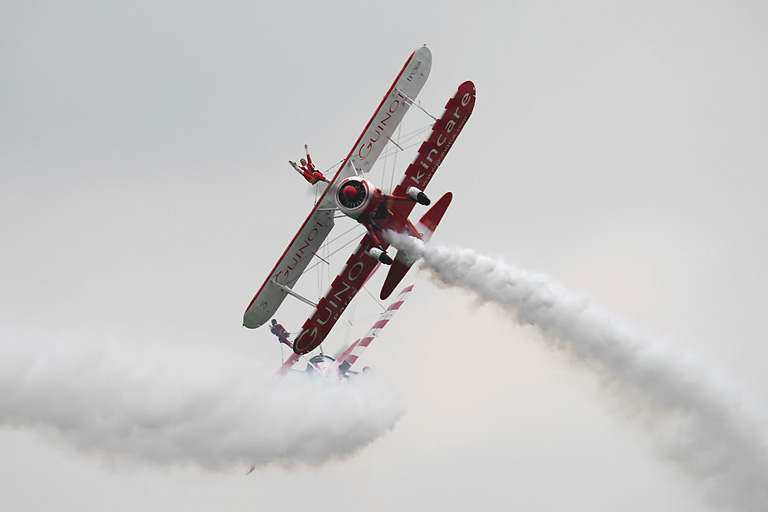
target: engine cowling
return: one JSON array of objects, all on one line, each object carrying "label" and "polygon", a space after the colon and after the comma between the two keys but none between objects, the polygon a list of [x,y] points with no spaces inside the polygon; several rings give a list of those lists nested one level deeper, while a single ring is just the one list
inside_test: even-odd
[{"label": "engine cowling", "polygon": [[350,177],[341,182],[336,192],[335,196],[336,204],[342,212],[352,218],[357,219],[363,214],[371,203],[375,193],[376,189],[372,184],[363,178],[355,177]]}]

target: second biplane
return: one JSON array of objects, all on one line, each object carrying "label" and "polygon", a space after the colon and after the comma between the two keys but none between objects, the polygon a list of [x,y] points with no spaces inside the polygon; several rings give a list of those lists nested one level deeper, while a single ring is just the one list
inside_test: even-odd
[{"label": "second biplane", "polygon": [[[450,203],[453,194],[445,193],[414,225],[408,218],[417,203],[427,206],[431,203],[424,191],[473,111],[476,96],[474,84],[470,81],[462,83],[453,97],[448,100],[443,115],[434,123],[430,137],[420,146],[417,156],[391,194],[386,194],[363,176],[371,169],[425,83],[431,69],[432,57],[430,51],[425,45],[414,52],[404,66],[350,152],[332,179],[316,179],[325,189],[307,218],[245,311],[243,323],[246,328],[258,328],[271,318],[288,295],[297,297],[315,308],[292,343],[292,349],[296,355],[310,353],[325,339],[340,316],[380,262],[390,267],[379,297],[383,300],[389,296],[416,260],[399,249],[394,258],[388,253],[389,245],[382,234],[388,230],[410,235],[426,241],[431,237]],[[294,286],[332,230],[337,211],[354,219],[366,228],[366,233],[324,296],[315,304],[292,291]]]},{"label": "second biplane", "polygon": [[[410,284],[401,290],[396,299],[381,313],[365,335],[349,345],[334,358],[322,352],[313,356],[308,360],[305,372],[311,375],[318,375],[330,379],[340,379],[347,378],[358,373],[351,369],[365,349],[369,347],[372,342],[395,315],[413,290],[414,285]],[[273,377],[272,383],[277,384],[293,367],[302,355],[293,352],[285,361]],[[290,335],[281,324],[278,324],[273,318],[270,330],[278,339],[282,343],[293,349],[293,343],[290,339]],[[370,367],[364,367],[362,371],[366,372]]]}]

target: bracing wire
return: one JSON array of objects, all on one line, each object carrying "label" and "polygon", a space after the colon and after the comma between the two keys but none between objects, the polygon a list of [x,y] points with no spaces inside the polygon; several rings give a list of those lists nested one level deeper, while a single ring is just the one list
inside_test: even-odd
[{"label": "bracing wire", "polygon": [[[404,149],[408,149],[413,147],[424,141],[419,140],[415,143],[405,145],[403,144],[411,141],[418,136],[431,129],[434,124],[430,124],[407,134],[404,136],[399,136],[398,144]],[[397,148],[390,148],[384,152],[384,156],[395,153],[401,151]]]},{"label": "bracing wire", "polygon": [[[395,172],[397,164],[397,157],[398,153],[394,151],[393,166],[390,179],[390,186],[389,190],[392,191],[394,190],[394,186]],[[398,133],[397,140],[398,138],[398,143],[402,142],[401,134],[402,130],[402,123],[398,127]],[[385,155],[386,157],[386,152]]]},{"label": "bracing wire", "polygon": [[363,287],[363,289],[374,301],[382,310],[383,311],[387,310],[386,309],[386,308],[379,299],[374,296],[368,289],[367,287]]},{"label": "bracing wire", "polygon": [[[357,241],[357,238],[353,238],[328,254],[324,255],[324,259],[328,259],[346,247],[353,243]],[[316,267],[321,263],[323,263],[319,261],[307,267],[301,275],[303,275]],[[358,226],[354,226],[346,232],[335,239],[333,241],[337,240],[346,234],[359,227]],[[328,246],[333,242],[328,242],[324,245]]]},{"label": "bracing wire", "polygon": [[341,160],[329,167],[324,171],[324,175],[328,173],[344,162],[344,159],[341,159]]}]

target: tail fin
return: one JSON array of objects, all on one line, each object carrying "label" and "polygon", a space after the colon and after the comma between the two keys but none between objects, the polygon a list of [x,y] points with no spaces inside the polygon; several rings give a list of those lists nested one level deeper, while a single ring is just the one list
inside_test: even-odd
[{"label": "tail fin", "polygon": [[[416,229],[421,235],[422,240],[426,242],[429,241],[447,209],[452,199],[452,195],[449,191],[439,199],[416,224]],[[387,299],[402,280],[410,268],[415,262],[418,259],[408,254],[400,248],[399,250],[387,276],[381,292],[380,297],[383,300]]]}]

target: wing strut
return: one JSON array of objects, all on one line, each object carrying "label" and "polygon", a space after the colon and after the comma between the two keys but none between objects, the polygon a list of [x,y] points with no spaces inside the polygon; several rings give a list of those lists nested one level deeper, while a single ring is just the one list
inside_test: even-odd
[{"label": "wing strut", "polygon": [[277,282],[276,280],[272,279],[271,282],[290,295],[313,307],[317,308],[317,304],[313,302],[299,294],[295,292],[291,289]]},{"label": "wing strut", "polygon": [[354,174],[358,176],[362,176],[363,174],[363,170],[356,165],[353,159],[349,159],[349,165],[353,170]]},{"label": "wing strut", "polygon": [[438,119],[432,115],[418,103],[398,88],[396,88],[397,91],[404,96],[407,101],[410,105],[414,105],[435,121],[439,120]]}]

